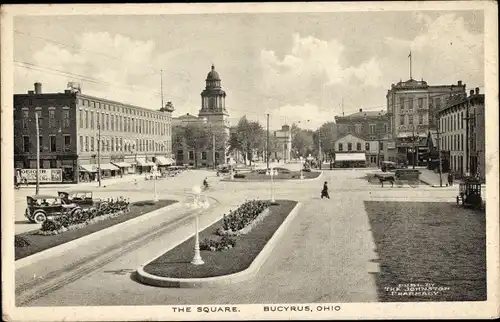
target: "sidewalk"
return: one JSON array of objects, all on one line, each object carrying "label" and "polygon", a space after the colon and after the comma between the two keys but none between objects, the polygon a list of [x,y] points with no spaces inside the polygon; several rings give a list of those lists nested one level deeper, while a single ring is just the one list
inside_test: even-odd
[{"label": "sidewalk", "polygon": [[[419,177],[420,181],[430,186],[439,187],[440,185],[440,174],[426,168],[419,168],[417,169],[421,172]],[[442,185],[446,187],[447,181],[447,173],[442,173],[441,175],[442,181]]]},{"label": "sidewalk", "polygon": [[[101,186],[103,187],[121,183],[125,183],[132,182],[135,180],[144,180],[144,174],[130,174],[122,177],[116,177],[104,179],[104,177],[101,181]],[[98,181],[93,181],[89,182],[72,183],[50,184],[41,184],[40,187],[43,188],[63,188],[72,187],[76,188],[85,189],[98,188]],[[19,190],[27,189],[31,189],[35,188],[35,184],[29,184],[28,186],[22,185]]]}]

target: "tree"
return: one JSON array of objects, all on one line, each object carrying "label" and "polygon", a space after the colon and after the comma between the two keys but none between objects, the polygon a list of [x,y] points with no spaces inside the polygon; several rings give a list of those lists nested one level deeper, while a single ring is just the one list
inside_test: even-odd
[{"label": "tree", "polygon": [[295,153],[299,155],[300,156],[306,157],[310,152],[313,148],[314,143],[313,139],[313,135],[312,131],[305,130],[299,129],[292,137],[292,146],[294,149]]},{"label": "tree", "polygon": [[[197,156],[200,151],[205,150],[209,147],[211,148],[212,136],[209,128],[199,123],[189,123],[182,126],[175,127],[172,134],[172,140],[174,147],[178,150],[186,148],[189,151],[194,151],[194,155],[195,167],[199,166],[198,165],[198,158]],[[219,144],[223,144],[222,139]]]},{"label": "tree", "polygon": [[239,121],[236,127],[234,135],[232,135],[229,141],[230,143],[230,149],[238,151],[242,154],[246,165],[247,158],[250,162],[250,166],[252,164],[254,151],[262,148],[264,144],[265,134],[262,126],[257,122],[251,122],[247,120],[246,116],[243,116]]},{"label": "tree", "polygon": [[327,122],[322,125],[315,133],[314,138],[315,151],[319,151],[319,135],[321,135],[321,145],[322,157],[327,156],[331,159],[333,157],[335,149],[335,142],[338,138],[338,131],[337,124],[333,122]]}]

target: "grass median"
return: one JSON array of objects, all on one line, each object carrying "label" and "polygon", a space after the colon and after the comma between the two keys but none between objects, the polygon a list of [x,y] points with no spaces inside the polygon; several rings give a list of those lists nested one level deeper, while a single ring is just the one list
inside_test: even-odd
[{"label": "grass median", "polygon": [[79,229],[67,231],[63,233],[55,235],[50,235],[46,236],[37,234],[37,230],[19,234],[16,235],[24,238],[28,243],[28,245],[21,247],[15,247],[15,260],[23,258],[45,250],[77,239],[93,233],[110,227],[159,209],[173,204],[177,202],[176,200],[168,200],[164,199],[154,203],[151,201],[141,201],[135,202],[130,205],[130,212],[119,216],[107,219],[91,224]]},{"label": "grass median", "polygon": [[486,235],[485,216],[482,212],[457,206],[453,203],[431,202],[381,202],[365,201],[365,207],[368,214],[380,264],[380,272],[376,276],[379,299],[384,302],[417,301],[486,301]]},{"label": "grass median", "polygon": [[[241,178],[236,175],[234,179],[238,181],[246,181],[244,180],[253,181],[270,181],[272,177],[263,173],[259,173],[256,171],[253,172],[241,172],[241,175],[244,175],[244,178]],[[288,173],[281,173],[281,172],[277,175],[273,176],[273,180],[300,180],[300,171],[291,171]],[[320,176],[321,172],[311,171],[313,172],[303,172],[304,179],[312,179],[316,178]],[[230,177],[223,180],[226,181],[231,181]]]},{"label": "grass median", "polygon": [[[201,251],[201,256],[206,264],[202,265],[193,265],[190,263],[194,254],[194,247],[195,241],[194,236],[165,253],[145,266],[144,269],[147,273],[158,276],[174,278],[201,278],[227,275],[239,272],[248,268],[290,213],[297,203],[296,201],[288,200],[277,200],[277,205],[270,206],[270,213],[247,234],[235,237],[236,244],[233,248],[222,251]],[[222,226],[222,219],[204,230],[199,234],[200,242],[209,237],[215,235],[218,228]]]}]

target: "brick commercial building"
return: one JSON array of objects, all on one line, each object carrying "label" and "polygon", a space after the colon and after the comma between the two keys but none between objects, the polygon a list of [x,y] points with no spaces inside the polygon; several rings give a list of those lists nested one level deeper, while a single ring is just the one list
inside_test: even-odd
[{"label": "brick commercial building", "polygon": [[411,166],[414,163],[420,164],[424,163],[428,158],[427,136],[430,130],[435,130],[437,126],[438,111],[446,105],[446,100],[450,95],[459,94],[465,94],[465,85],[459,80],[457,84],[447,85],[429,85],[424,80],[418,81],[411,78],[408,81],[392,84],[386,95],[387,103],[387,111],[390,116],[391,132],[397,151],[398,156],[408,161]]},{"label": "brick commercial building", "polygon": [[450,169],[458,176],[469,175],[478,176],[485,180],[485,135],[484,102],[484,94],[479,94],[479,87],[475,91],[471,90],[468,98],[465,93],[453,95],[447,99],[446,106],[439,111],[440,145],[441,151],[449,156]]},{"label": "brick commercial building", "polygon": [[[160,166],[173,163],[171,149],[171,114],[173,107],[170,102],[159,110],[153,110],[82,94],[79,84],[70,83],[64,93],[42,93],[42,83],[35,83],[35,90],[27,94],[14,94],[14,160],[16,169],[36,169],[36,133],[35,112],[39,118],[40,150],[40,168],[45,172],[62,168],[61,182],[78,182],[88,180],[95,180],[100,156],[100,167],[102,177],[121,175],[133,172],[149,171],[154,163]],[[60,181],[56,175],[54,181]]]},{"label": "brick commercial building", "polygon": [[[377,166],[382,161],[389,159],[387,149],[391,131],[389,119],[389,114],[383,111],[364,111],[360,108],[358,112],[345,116],[336,116],[335,121],[337,125],[337,131],[340,138],[335,144],[335,153],[340,152],[338,144],[343,142],[343,140],[352,136],[361,140],[362,147],[360,151],[367,152],[367,163],[372,166]],[[343,144],[344,148],[343,152],[347,152],[347,145]],[[368,142],[369,147],[366,151],[365,146]],[[356,150],[355,144],[354,147],[352,151]]]}]

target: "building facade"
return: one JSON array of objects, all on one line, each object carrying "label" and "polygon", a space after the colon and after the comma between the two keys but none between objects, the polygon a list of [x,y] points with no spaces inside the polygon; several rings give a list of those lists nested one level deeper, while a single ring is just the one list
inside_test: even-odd
[{"label": "building facade", "polygon": [[[388,160],[391,154],[391,151],[389,143],[391,138],[390,118],[389,114],[383,111],[364,111],[360,108],[358,112],[345,116],[336,116],[335,121],[337,125],[337,130],[340,137],[335,144],[335,150],[337,153],[339,146],[337,143],[341,143],[347,138],[352,138],[347,135],[360,139],[362,142],[353,142],[352,149],[356,149],[358,143],[362,144],[361,150],[365,152],[365,144],[369,142],[369,152],[367,161],[369,165],[377,166],[381,161]],[[346,144],[341,147],[346,151]]]},{"label": "building facade", "polygon": [[[193,166],[198,163],[197,160],[200,160],[199,165],[204,166],[220,165],[232,162],[228,152],[229,148],[228,143],[230,132],[229,114],[226,105],[226,94],[221,85],[221,79],[213,64],[210,71],[207,75],[205,82],[205,88],[201,93],[201,107],[197,116],[186,114],[173,119],[174,126],[179,127],[183,127],[191,125],[196,126],[204,126],[210,128],[210,132],[221,132],[225,142],[216,144],[215,157],[214,161],[213,144],[209,144],[210,148],[203,149],[202,151],[195,151],[189,148],[184,144],[174,146],[175,152],[175,160],[178,165],[188,165]],[[217,148],[222,146],[224,148]]]},{"label": "building facade", "polygon": [[42,83],[35,83],[35,90],[24,94],[14,94],[15,154],[14,152],[15,167],[19,169],[36,169],[36,132],[35,113],[39,117],[40,157],[40,169],[62,169],[62,182],[77,182],[96,179],[99,166],[102,177],[122,175],[132,172],[150,171],[152,164],[165,165],[173,163],[171,147],[171,114],[173,107],[170,103],[158,110],[153,110],[82,94],[80,87],[70,83],[64,93],[42,93]]},{"label": "building facade", "polygon": [[457,176],[472,175],[477,175],[484,179],[485,178],[484,167],[484,149],[485,145],[484,140],[485,136],[484,127],[484,94],[479,94],[479,87],[475,90],[471,90],[468,97],[464,94],[456,94],[448,99],[444,108],[438,112],[440,136],[440,147],[444,154],[449,154],[449,162],[450,170],[454,172]]},{"label": "building facade", "polygon": [[273,158],[276,160],[282,161],[285,163],[290,162],[292,153],[291,151],[292,139],[290,127],[289,125],[283,125],[280,130],[274,131],[275,143],[275,150]]},{"label": "building facade", "polygon": [[426,143],[426,138],[429,131],[437,129],[437,119],[439,110],[445,106],[447,98],[451,95],[465,93],[465,85],[459,80],[457,84],[445,85],[429,85],[424,80],[418,81],[411,78],[408,81],[392,84],[386,95],[387,103],[387,112],[389,116],[390,130],[399,156],[403,156],[411,166],[414,163],[420,164],[424,163],[428,158],[428,151]]}]

